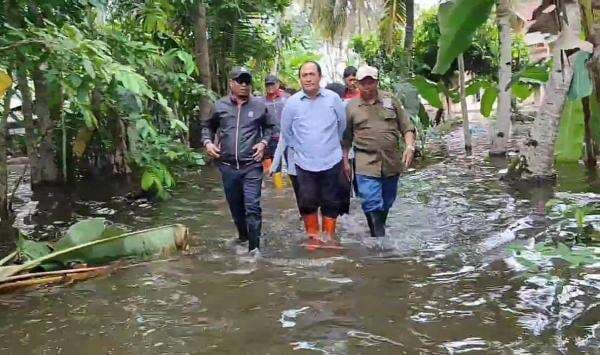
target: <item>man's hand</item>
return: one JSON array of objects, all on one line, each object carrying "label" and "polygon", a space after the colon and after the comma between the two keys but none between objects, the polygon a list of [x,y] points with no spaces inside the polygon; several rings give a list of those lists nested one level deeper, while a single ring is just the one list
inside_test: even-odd
[{"label": "man's hand", "polygon": [[219,158],[220,156],[220,149],[214,143],[210,142],[209,142],[205,144],[205,149],[208,155],[213,158]]},{"label": "man's hand", "polygon": [[415,147],[411,145],[407,145],[404,150],[403,157],[403,161],[405,168],[409,168],[413,161],[415,151]]},{"label": "man's hand", "polygon": [[265,152],[266,144],[263,142],[259,142],[259,143],[255,145],[252,147],[255,152],[254,152],[253,156],[254,160],[258,162],[262,161]]},{"label": "man's hand", "polygon": [[348,181],[351,181],[352,179],[352,169],[348,158],[344,156],[343,161],[343,172]]}]

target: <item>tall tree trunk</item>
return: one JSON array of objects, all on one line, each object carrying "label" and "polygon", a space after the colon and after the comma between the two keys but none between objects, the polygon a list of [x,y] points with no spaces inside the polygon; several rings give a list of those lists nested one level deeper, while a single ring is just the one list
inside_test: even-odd
[{"label": "tall tree trunk", "polygon": [[35,105],[35,111],[37,115],[39,127],[40,139],[39,153],[40,159],[40,182],[43,183],[47,182],[51,183],[55,183],[59,182],[59,171],[57,163],[57,150],[54,141],[54,129],[55,125],[51,118],[50,111],[50,103],[49,90],[46,79],[43,72],[46,68],[46,64],[43,65],[33,70],[33,78],[36,96]]},{"label": "tall tree trunk", "polygon": [[25,67],[17,68],[17,85],[18,89],[21,94],[22,104],[22,111],[24,120],[26,144],[26,148],[30,166],[31,182],[33,188],[41,183],[41,171],[39,165],[39,160],[37,146],[37,138],[35,130],[35,123],[33,119],[33,106],[32,97]]},{"label": "tall tree trunk", "polygon": [[277,27],[276,40],[276,52],[274,60],[273,67],[270,73],[277,76],[281,68],[281,53],[283,49],[283,39],[282,35],[281,30],[285,23],[285,7],[279,15],[280,15]]},{"label": "tall tree trunk", "polygon": [[[211,71],[209,50],[208,37],[207,17],[206,14],[206,5],[203,0],[199,0],[198,5],[195,24],[195,54],[197,63],[200,73],[200,81],[209,91],[212,87],[211,82]],[[211,107],[211,103],[208,97],[203,96],[199,104],[199,117],[205,117],[210,113]],[[200,129],[193,129],[190,133],[190,144],[194,147],[199,147],[203,144],[200,141]]]},{"label": "tall tree trunk", "polygon": [[0,115],[0,221],[4,224],[9,220],[8,197],[8,184],[7,161],[7,121],[10,111],[10,103],[12,95],[12,90],[9,90],[4,98],[2,112]]},{"label": "tall tree trunk", "polygon": [[[569,57],[559,48],[554,48],[553,52],[554,62],[550,78],[546,86],[545,94],[542,104],[526,141],[522,161],[526,169],[524,178],[534,180],[551,180],[555,178],[554,163],[554,151],[557,133],[564,106],[573,76],[573,70],[572,66],[573,56]],[[569,27],[577,36],[580,32],[580,13],[578,4],[565,4],[568,22],[563,20],[563,27]]]},{"label": "tall tree trunk", "polygon": [[413,51],[414,33],[414,23],[415,19],[414,6],[414,0],[405,0],[406,18],[405,32],[404,45],[404,49],[408,56],[409,69],[412,74]]},{"label": "tall tree trunk", "polygon": [[600,103],[600,21],[594,19],[594,13],[600,12],[600,1],[596,0],[580,0],[583,30],[587,41],[591,42],[594,46],[593,55],[588,65],[594,84],[596,98]]},{"label": "tall tree trunk", "polygon": [[582,102],[584,117],[584,122],[585,130],[584,137],[586,157],[585,162],[587,167],[596,167],[596,151],[594,142],[592,136],[592,129],[591,124],[592,116],[590,102],[590,97],[582,97]]},{"label": "tall tree trunk", "polygon": [[356,6],[356,12],[357,16],[356,16],[358,28],[358,34],[361,35],[362,35],[362,14],[361,9],[363,5],[363,1],[359,1],[361,0],[355,2]]},{"label": "tall tree trunk", "polygon": [[511,66],[512,56],[512,41],[510,23],[510,0],[501,0],[497,9],[497,16],[500,29],[500,51],[499,80],[498,87],[499,91],[496,123],[492,137],[490,154],[495,155],[502,155],[506,154],[508,142],[511,134],[511,89],[509,86],[512,74]]},{"label": "tall tree trunk", "polygon": [[459,88],[460,92],[461,106],[463,122],[463,128],[465,147],[466,152],[469,153],[472,151],[472,142],[469,124],[468,109],[466,100],[465,89],[465,78],[464,57],[462,53],[458,56],[459,78]]},{"label": "tall tree trunk", "polygon": [[[592,1],[589,0],[585,1],[580,1],[581,7],[583,29],[585,34],[586,40],[592,43],[594,47],[592,58],[588,61],[588,66],[594,85],[594,95],[591,99],[600,102],[600,21],[594,21],[594,12],[600,12],[600,1],[596,0]],[[591,130],[591,125],[594,115],[599,115],[600,112],[591,112],[591,105],[590,98],[584,98],[582,102],[584,111],[585,129],[586,159],[586,164],[589,168],[597,165],[596,155],[598,151],[598,142],[594,140]]]}]

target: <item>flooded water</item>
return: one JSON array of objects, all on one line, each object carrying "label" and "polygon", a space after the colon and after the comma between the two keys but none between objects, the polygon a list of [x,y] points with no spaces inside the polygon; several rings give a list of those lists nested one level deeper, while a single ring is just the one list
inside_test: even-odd
[{"label": "flooded water", "polygon": [[[343,250],[309,252],[302,245],[304,236],[291,189],[276,190],[268,179],[263,193],[264,228],[263,257],[257,261],[246,258],[243,250],[229,244],[235,236],[218,175],[212,168],[182,176],[172,200],[158,203],[113,196],[123,196],[116,182],[73,187],[71,191],[28,197],[26,190],[20,192],[18,227],[40,239],[52,239],[75,220],[97,215],[135,230],[175,222],[187,225],[193,235],[194,253],[174,260],[149,263],[75,285],[0,296],[0,352],[8,354],[190,354],[213,353],[250,354],[354,354],[475,353],[496,354],[519,353],[600,353],[600,265],[560,270],[561,278],[524,273],[507,251],[509,243],[529,243],[531,238],[541,239],[562,221],[543,215],[545,203],[553,194],[552,189],[510,187],[498,179],[502,164],[486,157],[487,123],[481,121],[474,126],[474,155],[464,156],[460,131],[433,139],[426,164],[402,178],[397,202],[390,214],[388,238],[378,243],[367,236],[366,224],[357,200],[353,202],[351,215],[343,217],[338,226]],[[557,190],[570,192],[563,196],[600,202],[598,179],[576,166],[561,167]]]}]

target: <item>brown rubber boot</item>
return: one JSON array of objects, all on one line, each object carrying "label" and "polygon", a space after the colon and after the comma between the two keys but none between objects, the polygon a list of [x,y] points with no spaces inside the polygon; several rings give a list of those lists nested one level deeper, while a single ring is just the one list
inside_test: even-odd
[{"label": "brown rubber boot", "polygon": [[303,215],[303,219],[307,236],[311,239],[319,239],[319,225],[318,214],[314,213],[314,214]]},{"label": "brown rubber boot", "polygon": [[335,238],[336,230],[336,218],[332,218],[323,216],[322,223],[322,230],[324,235],[328,237],[328,239],[332,240]]}]

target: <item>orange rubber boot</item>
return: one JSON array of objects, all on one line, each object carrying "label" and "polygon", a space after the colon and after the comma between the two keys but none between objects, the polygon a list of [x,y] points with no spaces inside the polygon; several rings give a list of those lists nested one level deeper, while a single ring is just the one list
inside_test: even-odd
[{"label": "orange rubber boot", "polygon": [[327,236],[330,240],[334,240],[336,232],[336,218],[324,217],[323,216],[322,227],[323,234]]},{"label": "orange rubber boot", "polygon": [[315,212],[314,214],[304,215],[303,218],[306,232],[307,236],[311,239],[318,239],[319,237],[319,225],[318,216]]},{"label": "orange rubber boot", "polygon": [[265,174],[270,174],[272,163],[272,159],[264,159],[262,163],[263,166],[263,170]]}]

